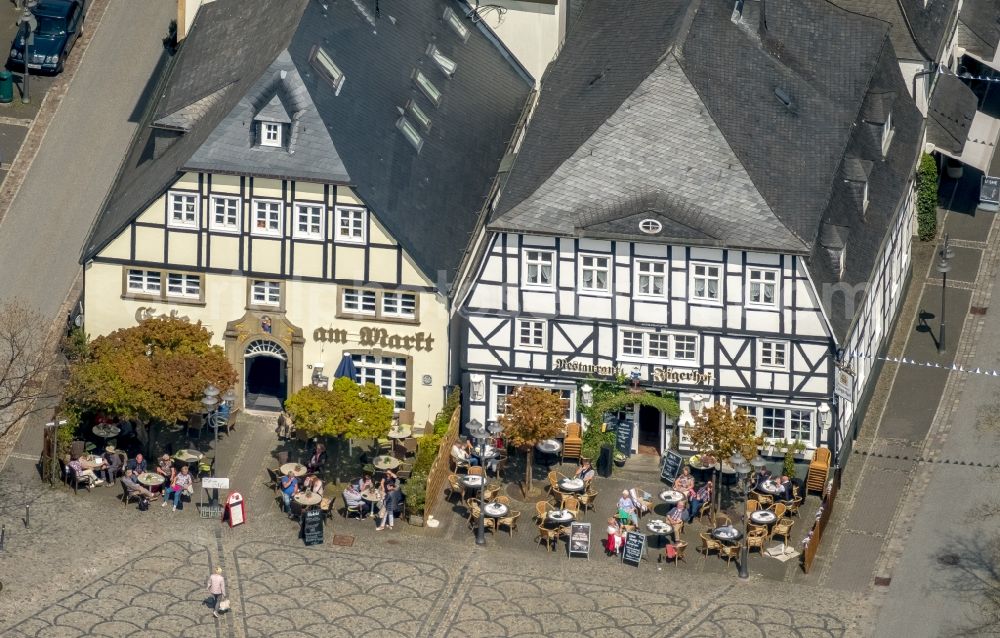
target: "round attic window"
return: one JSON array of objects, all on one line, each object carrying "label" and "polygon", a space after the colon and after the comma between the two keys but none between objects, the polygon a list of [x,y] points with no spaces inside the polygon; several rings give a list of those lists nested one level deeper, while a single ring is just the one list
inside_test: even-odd
[{"label": "round attic window", "polygon": [[663,230],[662,223],[654,219],[644,219],[639,224],[640,231],[646,234],[656,234]]}]

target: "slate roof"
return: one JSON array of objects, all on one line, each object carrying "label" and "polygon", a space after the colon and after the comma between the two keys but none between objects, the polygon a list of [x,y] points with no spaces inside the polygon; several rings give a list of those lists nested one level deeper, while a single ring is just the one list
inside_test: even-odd
[{"label": "slate roof", "polygon": [[969,129],[978,107],[978,99],[972,89],[959,78],[949,74],[939,74],[936,86],[928,106],[927,131],[927,139],[937,147],[956,155],[961,153],[968,137]]},{"label": "slate roof", "polygon": [[[446,283],[460,258],[534,81],[487,30],[465,19],[470,35],[464,42],[442,18],[447,6],[462,17],[469,6],[455,0],[380,0],[378,16],[367,3],[348,0],[309,1],[305,0],[219,0],[203,6],[170,68],[93,231],[84,258],[94,254],[169,186],[183,169],[312,180],[350,185],[429,278]],[[285,148],[254,147],[251,123],[256,116],[281,119],[283,111],[290,125],[291,139]],[[414,100],[433,122],[429,131],[420,129],[424,142],[419,154],[395,126],[409,100]],[[150,123],[186,124],[187,130],[159,157],[143,151],[153,140]],[[338,93],[312,66],[310,59],[316,46],[322,46],[347,77]],[[415,87],[412,77],[419,68],[442,93],[436,107]],[[449,80],[425,53],[431,43],[459,65]],[[191,107],[214,94],[210,107]]]},{"label": "slate roof", "polygon": [[970,52],[984,60],[989,61],[993,59],[996,53],[996,47],[1000,39],[1000,0],[964,0],[959,15],[959,43]]},{"label": "slate roof", "polygon": [[880,19],[890,24],[890,35],[895,52],[899,59],[912,60],[938,60],[950,34],[949,25],[958,4],[958,0],[925,0],[911,0],[829,0],[834,4],[852,12]]},{"label": "slate roof", "polygon": [[[816,271],[829,282],[866,281],[889,222],[903,199],[916,154],[922,118],[907,95],[885,23],[842,10],[822,0],[768,0],[761,16],[761,3],[746,0],[741,17],[727,0],[636,0],[624,14],[613,0],[588,0],[576,29],[542,79],[540,99],[489,226],[492,230],[711,245],[802,254],[812,263],[829,257],[815,252],[823,224],[838,226],[850,253],[842,281],[827,264]],[[886,159],[881,154],[881,125],[891,113],[895,133]],[[656,237],[639,232],[637,222],[647,216],[661,222],[663,229]],[[838,336],[845,335],[853,317],[830,317]],[[868,208],[862,212],[864,183],[870,184]]]}]

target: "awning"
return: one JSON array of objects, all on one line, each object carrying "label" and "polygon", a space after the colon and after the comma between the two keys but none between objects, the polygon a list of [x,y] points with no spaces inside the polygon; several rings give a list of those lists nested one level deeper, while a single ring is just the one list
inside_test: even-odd
[{"label": "awning", "polygon": [[966,49],[966,53],[971,55],[984,64],[1000,71],[996,61],[997,45],[1000,40],[1000,24],[997,20],[997,0],[964,0],[959,16],[957,28],[957,37],[958,45]]},{"label": "awning", "polygon": [[977,111],[970,127],[966,142],[961,153],[953,153],[941,147],[935,148],[941,153],[978,169],[987,175],[1000,175],[1000,166],[991,166],[994,160],[997,141],[1000,136],[1000,121],[981,112]]}]

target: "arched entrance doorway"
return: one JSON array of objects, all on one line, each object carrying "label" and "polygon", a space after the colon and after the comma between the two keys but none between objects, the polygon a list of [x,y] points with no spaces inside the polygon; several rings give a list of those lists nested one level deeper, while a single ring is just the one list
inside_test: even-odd
[{"label": "arched entrance doorway", "polygon": [[287,375],[288,356],[284,349],[273,340],[257,339],[248,343],[244,353],[245,405],[248,409],[280,411],[287,394]]}]

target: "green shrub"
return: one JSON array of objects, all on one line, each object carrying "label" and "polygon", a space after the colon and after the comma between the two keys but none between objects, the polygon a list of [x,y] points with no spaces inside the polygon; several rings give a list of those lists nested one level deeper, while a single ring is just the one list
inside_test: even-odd
[{"label": "green shrub", "polygon": [[593,461],[597,459],[600,453],[601,447],[606,443],[614,447],[616,436],[614,431],[601,432],[601,423],[591,423],[582,437],[582,456]]},{"label": "green shrub", "polygon": [[426,504],[427,474],[423,473],[418,473],[414,472],[404,485],[402,489],[406,497],[407,508],[412,513],[422,515]]},{"label": "green shrub", "polygon": [[917,226],[918,238],[922,241],[931,241],[936,237],[938,193],[938,175],[937,164],[933,157],[925,153],[921,157],[917,173]]}]

